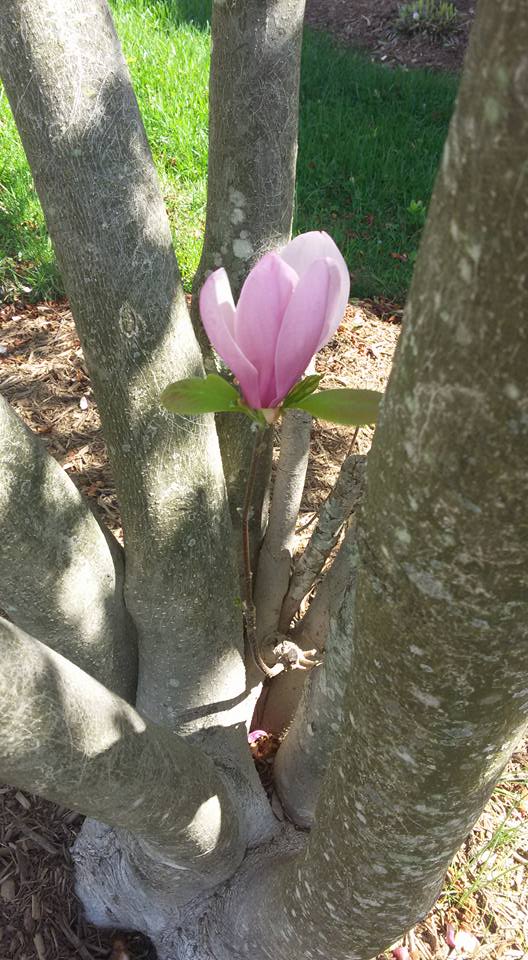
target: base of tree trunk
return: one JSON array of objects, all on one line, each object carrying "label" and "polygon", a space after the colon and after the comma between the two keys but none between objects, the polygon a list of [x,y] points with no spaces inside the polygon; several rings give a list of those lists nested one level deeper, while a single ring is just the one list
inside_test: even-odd
[{"label": "base of tree trunk", "polygon": [[76,891],[88,921],[100,927],[137,930],[149,938],[156,949],[158,960],[248,960],[255,955],[248,938],[261,902],[278,867],[300,852],[306,841],[306,834],[285,823],[273,840],[249,852],[233,878],[214,891],[182,903],[186,886],[185,868],[178,869],[160,859],[154,862],[150,854],[141,861],[142,851],[132,836],[87,818],[74,844],[72,856],[75,863]]},{"label": "base of tree trunk", "polygon": [[72,857],[75,863],[76,892],[83,906],[86,919],[97,926],[139,930],[155,940],[166,924],[162,890],[155,891],[155,884],[148,883],[135,864],[135,841],[124,833],[92,820],[86,820],[73,846]]}]

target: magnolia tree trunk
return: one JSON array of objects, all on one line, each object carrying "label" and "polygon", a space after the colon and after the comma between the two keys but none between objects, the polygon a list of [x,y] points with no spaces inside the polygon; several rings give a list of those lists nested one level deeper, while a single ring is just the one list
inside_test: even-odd
[{"label": "magnolia tree trunk", "polygon": [[[292,822],[275,820],[255,775],[245,740],[258,689],[247,680],[233,531],[213,417],[168,417],[158,397],[167,382],[202,371],[202,358],[185,306],[157,180],[118,41],[104,0],[5,0],[0,11],[0,52],[3,77],[47,219],[101,410],[125,531],[124,552],[100,526],[67,478],[10,411],[2,407],[1,499],[3,515],[0,601],[13,621],[0,620],[0,777],[81,811],[89,817],[76,844],[77,887],[89,918],[103,924],[140,928],[153,938],[161,960],[273,960],[367,960],[426,914],[437,896],[449,861],[477,818],[527,721],[527,524],[523,486],[528,452],[528,332],[522,322],[527,290],[528,12],[522,0],[482,0],[407,308],[404,328],[369,462],[367,494],[307,620],[295,632],[316,637],[325,662],[312,671],[276,764],[276,787]],[[358,499],[347,487],[350,464],[302,562],[285,582],[281,542],[287,548],[304,453],[290,419],[279,478],[287,508],[272,510],[268,547],[281,572],[264,557],[265,578],[256,584],[260,615],[285,631],[325,551]],[[247,9],[247,21],[276,43],[298,30],[299,4],[277,0]],[[242,77],[245,50],[233,41],[230,63],[219,58],[215,66]],[[227,0],[214,13],[229,33],[237,3]],[[243,101],[245,111],[262,109],[258,89]],[[289,213],[276,233],[281,242],[289,230]],[[226,194],[227,211],[245,209]],[[254,130],[244,111],[240,129]],[[293,163],[290,142],[283,163]]]}]

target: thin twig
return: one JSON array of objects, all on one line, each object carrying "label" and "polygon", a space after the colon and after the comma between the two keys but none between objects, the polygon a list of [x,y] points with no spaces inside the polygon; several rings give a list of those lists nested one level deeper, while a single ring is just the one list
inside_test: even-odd
[{"label": "thin twig", "polygon": [[357,426],[354,431],[351,442],[349,446],[347,456],[348,456],[353,452],[354,448],[358,435],[360,427],[358,426]]}]

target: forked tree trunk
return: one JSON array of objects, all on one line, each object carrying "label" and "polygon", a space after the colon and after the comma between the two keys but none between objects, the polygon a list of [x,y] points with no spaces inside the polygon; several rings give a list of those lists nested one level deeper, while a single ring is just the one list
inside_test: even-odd
[{"label": "forked tree trunk", "polygon": [[[0,7],[0,59],[2,76],[41,200],[92,379],[118,495],[125,536],[125,603],[136,630],[139,655],[136,704],[144,716],[200,741],[236,783],[242,805],[257,816],[242,815],[248,836],[267,835],[272,821],[247,750],[245,725],[252,713],[254,698],[246,684],[239,588],[227,498],[213,416],[190,418],[169,416],[160,406],[159,396],[166,383],[203,371],[202,359],[186,307],[158,181],[125,62],[105,0],[47,0],[39,5],[10,0]],[[61,577],[63,560],[57,547],[70,532],[65,502],[63,511],[57,509],[50,544],[50,576]],[[49,596],[49,620],[57,617],[55,595]],[[12,423],[5,438],[12,447],[17,427]],[[82,553],[84,542],[72,538],[70,549]],[[72,562],[72,571],[87,561],[84,554]],[[98,679],[112,684],[112,676],[99,673]],[[75,657],[73,642],[68,655]]]},{"label": "forked tree trunk", "polygon": [[3,79],[32,170],[87,361],[101,415],[123,521],[126,559],[125,598],[139,637],[138,706],[153,719],[187,731],[222,722],[210,705],[239,698],[245,690],[241,620],[235,601],[238,595],[224,482],[213,417],[187,418],[170,416],[160,407],[159,396],[167,382],[202,372],[201,356],[188,316],[158,182],[126,66],[105,0],[47,0],[38,4],[9,0],[0,7],[0,45]]},{"label": "forked tree trunk", "polygon": [[[115,925],[135,918],[157,945],[161,960],[368,960],[426,913],[438,894],[448,862],[480,813],[528,719],[527,593],[525,474],[528,455],[528,331],[522,321],[528,292],[526,154],[528,147],[528,12],[523,0],[481,0],[461,89],[417,264],[402,335],[369,463],[366,498],[358,529],[359,562],[350,549],[350,571],[359,570],[330,619],[329,655],[321,677],[327,695],[321,724],[305,728],[307,742],[312,742],[314,827],[310,837],[285,823],[270,840],[265,805],[247,803],[250,775],[242,753],[237,771],[234,748],[210,762],[197,745],[184,741],[166,727],[196,730],[245,698],[232,593],[235,574],[218,553],[227,511],[212,424],[206,417],[193,422],[189,441],[179,424],[159,419],[155,385],[165,367],[172,312],[147,314],[138,293],[152,292],[145,263],[165,264],[164,281],[180,303],[163,216],[149,223],[142,163],[150,164],[134,106],[125,138],[126,149],[101,185],[101,132],[131,104],[126,74],[101,2],[69,3],[67,21],[57,0],[37,5],[10,0],[0,9],[2,69],[79,315],[111,445],[131,551],[129,602],[142,650],[139,705],[162,725],[145,724],[133,708],[12,625],[0,624],[6,668],[1,694],[0,773],[13,782],[103,817],[113,829],[92,822],[77,847],[79,889],[92,918]],[[133,255],[137,276],[127,273],[116,295],[101,255],[103,236],[91,215],[101,189],[124,239],[105,244],[117,267]],[[200,366],[196,346],[177,306],[185,359],[172,358],[169,375]],[[117,305],[130,296],[147,344],[119,322]],[[68,86],[73,65],[57,67],[70,49],[77,58],[77,99],[61,100],[60,81]],[[86,62],[78,41],[88,6],[91,30],[103,26]],[[286,763],[280,790],[294,818],[300,802]],[[109,345],[116,351],[120,378],[113,398],[105,378]],[[56,211],[60,168],[66,212],[61,226]],[[137,463],[122,450],[132,437],[137,443]],[[189,553],[190,515],[195,523],[196,554]],[[211,662],[201,686],[206,643],[210,642]],[[183,676],[181,702],[168,680]],[[77,268],[81,254],[102,273]],[[202,607],[190,616],[193,583]],[[191,443],[210,457],[197,465]],[[106,102],[106,120],[89,125]],[[97,326],[96,312],[105,308],[105,328]],[[211,631],[207,624],[216,603],[219,612]],[[121,777],[126,804],[112,781]],[[127,194],[119,171],[126,160]],[[215,730],[204,745],[214,753]],[[149,759],[142,779],[142,749]],[[148,209],[160,211],[156,193]],[[73,264],[66,239],[78,253]],[[195,649],[197,673],[189,667]],[[94,697],[101,709],[88,711]]]}]

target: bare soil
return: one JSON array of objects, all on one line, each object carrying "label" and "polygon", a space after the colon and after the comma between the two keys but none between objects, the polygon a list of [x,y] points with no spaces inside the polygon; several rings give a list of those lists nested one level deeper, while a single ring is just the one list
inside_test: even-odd
[{"label": "bare soil", "polygon": [[402,66],[408,68],[428,68],[456,72],[461,69],[470,30],[475,14],[477,0],[453,0],[459,16],[456,25],[448,30],[445,35],[435,37],[424,31],[418,30],[409,36],[401,32],[397,25],[399,8],[403,5],[403,0],[307,0],[306,22],[313,27],[330,32],[338,41],[368,51],[373,60],[379,61],[391,66]]},{"label": "bare soil", "polygon": [[[142,936],[129,932],[98,930],[84,921],[74,890],[70,849],[83,817],[21,791],[0,786],[0,960],[154,960],[151,946]],[[121,533],[119,511],[90,382],[67,301],[27,306],[21,302],[0,307],[0,390],[32,430],[40,434],[50,453],[57,459],[119,537]],[[514,781],[502,784],[458,855],[448,877],[448,889],[428,918],[405,939],[413,960],[457,960],[444,939],[447,923],[468,928],[479,938],[472,960],[526,960],[528,945],[528,755],[520,750],[513,759],[507,775]],[[328,387],[340,385],[385,389],[400,328],[401,310],[386,301],[364,301],[351,304],[336,335],[321,354],[317,365]],[[328,492],[354,436],[352,429],[316,422],[312,439],[311,460],[299,525],[311,519]],[[481,882],[479,853],[484,847],[497,862],[499,885]],[[498,861],[493,837],[505,829],[517,831],[515,845]],[[368,452],[373,431],[360,429],[354,441],[359,452]]]}]

